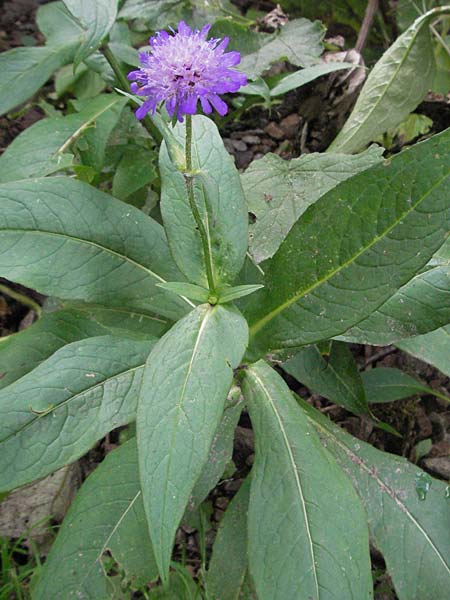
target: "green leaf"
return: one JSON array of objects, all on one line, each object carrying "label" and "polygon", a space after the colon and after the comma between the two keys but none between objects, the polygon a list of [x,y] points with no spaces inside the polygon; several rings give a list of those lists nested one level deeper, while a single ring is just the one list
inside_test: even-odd
[{"label": "green leaf", "polygon": [[42,177],[71,166],[73,159],[73,154],[64,154],[86,129],[94,125],[106,113],[122,108],[127,100],[115,94],[109,94],[100,96],[89,103],[81,112],[62,117],[54,117],[41,120],[25,130],[12,142],[0,157],[0,183],[35,177]]},{"label": "green leaf", "polygon": [[[248,221],[247,208],[238,172],[231,157],[226,150],[216,126],[209,118],[198,115],[192,119],[193,130],[192,159],[194,170],[201,170],[203,178],[194,177],[195,199],[207,233],[213,261],[212,267],[217,283],[231,283],[242,267],[248,243]],[[188,201],[184,175],[176,169],[169,157],[165,144],[161,146],[160,167],[162,181],[161,210],[172,254],[180,269],[190,281],[204,287],[208,287],[207,282],[202,244]],[[173,131],[177,140],[184,144],[185,129],[183,124],[177,124]]]},{"label": "green leaf", "polygon": [[46,39],[46,45],[55,47],[62,46],[72,42],[78,45],[81,43],[83,32],[82,28],[63,4],[63,2],[58,1],[39,6],[36,17],[36,23],[39,29]]},{"label": "green leaf", "polygon": [[142,19],[151,22],[154,27],[164,27],[169,23],[168,16],[170,16],[174,8],[181,5],[185,0],[152,0],[152,2],[148,2],[148,0],[125,0],[124,4],[119,13],[119,18],[127,20],[132,19]]},{"label": "green leaf", "polygon": [[173,324],[169,320],[151,314],[146,312],[137,311],[124,307],[114,307],[72,302],[64,302],[64,307],[75,310],[82,318],[87,318],[95,322],[112,334],[135,339],[148,339],[154,337],[159,337]]},{"label": "green leaf", "polygon": [[109,332],[99,324],[75,311],[64,310],[52,313],[46,313],[35,323],[21,332],[5,337],[0,338],[0,388],[4,388],[31,371],[64,345],[90,337],[104,335]]},{"label": "green leaf", "polygon": [[435,63],[431,35],[429,27],[430,21],[439,15],[439,8],[420,17],[395,42],[375,65],[363,87],[353,110],[350,116],[329,149],[335,152],[353,153],[401,122],[421,102],[431,86],[434,77]]},{"label": "green leaf", "polygon": [[396,21],[401,31],[403,31],[409,27],[421,14],[437,6],[445,5],[447,0],[423,0],[419,3],[414,0],[399,0],[396,7]]},{"label": "green leaf", "polygon": [[0,275],[36,289],[44,294],[138,310],[151,311],[174,319],[185,313],[191,304],[157,288],[156,283],[183,278],[171,259],[162,227],[140,211],[78,181],[60,177],[0,184],[0,195],[2,206],[0,217]]},{"label": "green leaf", "polygon": [[245,321],[237,311],[221,306],[201,305],[176,324],[156,345],[148,359],[139,400],[137,430],[140,468],[144,502],[157,563],[163,581],[167,579],[175,534],[195,484],[207,460],[211,444],[222,415],[227,394],[232,383],[233,369],[237,367],[247,344],[247,327]]},{"label": "green leaf", "polygon": [[431,394],[449,401],[450,399],[446,397],[442,394],[423,384],[416,379],[398,369],[381,367],[379,368],[371,369],[362,373],[362,378],[365,388],[368,402],[373,403],[381,403],[390,402],[412,396],[416,394]]},{"label": "green leaf", "polygon": [[46,600],[50,597],[64,599],[72,596],[89,600],[111,599],[114,595],[112,580],[107,577],[102,561],[103,556],[108,550],[133,583],[146,583],[158,576],[146,525],[139,480],[136,441],[132,439],[109,454],[88,478],[78,493],[65,518],[45,563],[33,592],[34,600]]},{"label": "green leaf", "polygon": [[[83,165],[92,166],[97,172],[101,172],[104,165],[107,146],[111,133],[116,126],[120,118],[122,111],[127,103],[127,99],[119,96],[121,101],[118,101],[107,111],[102,112],[95,121],[90,128],[86,128],[83,132],[83,135],[79,142],[79,152]],[[80,149],[82,144],[87,148]]]},{"label": "green leaf", "polygon": [[330,598],[372,598],[372,593],[368,533],[362,506],[350,482],[332,458],[323,448],[316,433],[295,401],[281,377],[262,360],[244,371],[244,390],[255,434],[255,461],[251,474],[251,487],[248,517],[250,571],[260,600],[273,600],[291,598],[311,598],[315,600]]},{"label": "green leaf", "polygon": [[0,83],[0,115],[4,114],[27,100],[44,85],[55,71],[66,64],[72,62],[74,51],[74,45],[64,45],[56,47],[23,47],[4,52],[0,56],[0,71],[2,75]]},{"label": "green leaf", "polygon": [[342,335],[341,338],[352,342],[379,345],[387,345],[402,339],[426,333],[446,324],[450,321],[450,272],[449,265],[433,267],[419,274],[401,288],[390,298],[367,318],[360,322]]},{"label": "green leaf", "polygon": [[134,341],[108,336],[103,336],[78,341],[63,347],[35,369],[16,382],[0,391],[0,462],[1,466],[0,489],[6,491],[40,478],[77,459],[89,450],[97,440],[116,427],[127,424],[135,418],[137,397],[140,389],[144,364],[155,341]]},{"label": "green leaf", "polygon": [[258,263],[274,254],[294,224],[307,208],[342,181],[381,162],[383,149],[374,146],[360,155],[350,156],[335,154],[322,154],[314,153],[287,161],[274,154],[268,154],[262,158],[252,162],[241,178],[242,183],[248,203],[248,209],[256,218],[255,222],[249,225],[250,235],[250,252]]},{"label": "green leaf", "polygon": [[208,301],[209,294],[209,290],[203,287],[188,283],[189,282],[168,282],[166,283],[157,284],[160,288],[168,291],[181,297],[185,296],[191,300],[198,301],[203,303]]},{"label": "green leaf", "polygon": [[287,75],[270,90],[270,96],[275,97],[302,86],[324,75],[344,69],[348,69],[355,68],[355,64],[342,62],[343,63],[324,63],[305,68]]},{"label": "green leaf", "polygon": [[310,346],[301,350],[293,357],[283,364],[283,369],[314,392],[319,394],[332,402],[344,407],[356,414],[369,414],[364,386],[355,361],[346,343],[332,342],[330,356],[324,358],[317,346]]},{"label": "green leaf", "polygon": [[195,484],[190,497],[188,510],[192,511],[197,508],[219,481],[232,458],[234,442],[234,433],[242,411],[243,405],[239,388],[233,387],[230,393],[220,422],[216,430],[210,447],[208,459],[204,466],[202,471]]},{"label": "green leaf", "polygon": [[432,365],[438,369],[447,376],[450,377],[450,366],[449,362],[450,350],[450,324],[427,334],[397,342],[396,346],[402,350],[407,352],[415,357]]},{"label": "green leaf", "polygon": [[423,497],[418,485],[423,472],[403,458],[380,451],[346,433],[304,402],[302,406],[311,422],[317,429],[327,450],[334,456],[341,466],[350,476],[364,504],[368,518],[372,542],[382,553],[397,593],[399,600],[410,600],[415,597],[424,600],[433,600],[447,597],[450,584],[450,539],[448,535],[450,523],[449,501],[445,494],[446,483],[430,478],[431,486],[424,500],[419,500],[419,494]]},{"label": "green leaf", "polygon": [[247,517],[250,488],[250,477],[247,477],[228,506],[224,515],[220,522],[218,530],[213,547],[205,584],[210,600],[236,600],[240,598],[248,566],[247,547]]},{"label": "green leaf", "polygon": [[259,347],[259,352],[303,345],[329,338],[341,333],[373,312],[416,275],[443,243],[449,230],[450,209],[446,198],[450,188],[450,170],[447,157],[450,146],[450,129],[425,142],[418,144],[379,166],[373,167],[340,184],[308,208],[293,228],[272,259],[262,264],[265,275],[265,289],[253,295],[246,311],[254,340],[253,348]]},{"label": "green leaf", "polygon": [[74,61],[75,66],[76,66],[98,49],[104,37],[108,34],[115,22],[117,14],[117,8],[118,0],[91,0],[63,0],[66,7],[77,20],[84,30],[81,45],[76,54]]},{"label": "green leaf", "polygon": [[156,169],[153,163],[154,152],[135,145],[130,145],[125,151],[115,171],[112,192],[114,196],[124,201],[135,192],[147,185],[156,179],[157,175]]},{"label": "green leaf", "polygon": [[255,79],[270,67],[273,62],[285,60],[296,66],[306,67],[318,62],[323,50],[322,41],[325,29],[318,21],[313,22],[302,18],[290,21],[275,34],[266,35],[261,41],[261,47],[256,51],[243,57],[238,68],[247,75],[249,79]]},{"label": "green leaf", "polygon": [[219,303],[223,304],[228,303],[232,301],[249,295],[264,287],[262,284],[247,284],[231,287],[219,288],[218,292],[219,298]]}]

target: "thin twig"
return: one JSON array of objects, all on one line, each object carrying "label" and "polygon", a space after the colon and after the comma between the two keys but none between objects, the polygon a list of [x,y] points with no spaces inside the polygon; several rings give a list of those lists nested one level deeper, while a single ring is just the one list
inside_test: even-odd
[{"label": "thin twig", "polygon": [[42,311],[41,307],[37,302],[30,298],[20,293],[15,291],[9,287],[3,284],[0,284],[0,293],[4,294],[10,297],[24,305],[35,311],[38,317],[40,317]]},{"label": "thin twig", "polygon": [[376,13],[378,9],[379,4],[379,0],[369,0],[366,9],[363,21],[358,36],[355,48],[359,53],[361,53],[366,43],[368,37],[369,31]]}]

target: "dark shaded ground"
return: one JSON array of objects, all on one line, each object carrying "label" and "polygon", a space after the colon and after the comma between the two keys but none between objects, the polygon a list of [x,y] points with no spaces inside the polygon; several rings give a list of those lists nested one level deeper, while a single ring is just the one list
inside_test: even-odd
[{"label": "dark shaded ground", "polygon": [[[272,151],[287,159],[305,153],[325,150],[346,118],[357,93],[348,93],[349,81],[338,76],[325,78],[286,95],[282,103],[268,111],[258,106],[243,113],[238,121],[229,121],[223,129],[226,147],[234,155],[238,168],[245,169],[252,160]],[[371,421],[356,416],[322,398],[310,394],[308,390],[287,376],[291,388],[358,438],[368,442],[381,449],[406,457],[415,462],[414,448],[419,441],[430,438],[432,446],[427,458],[446,457],[448,467],[450,452],[450,412],[448,404],[431,396],[414,397],[397,403],[374,406],[374,413],[380,419],[391,425],[403,435],[400,439],[373,427]],[[253,463],[253,434],[248,416],[244,412],[236,433],[233,459],[237,469],[230,478],[221,482],[209,497],[213,527],[206,535],[207,551],[211,548],[216,524]],[[449,393],[449,380],[433,368],[392,347],[382,348],[354,345],[353,350],[360,369],[383,366],[396,367],[413,375],[431,387]],[[11,0],[3,3],[0,12],[0,51],[23,45],[40,44],[42,40],[34,25],[34,12],[40,0]],[[0,292],[0,336],[8,335],[29,326],[36,318],[36,313],[27,306]],[[0,153],[21,132],[43,116],[41,109],[29,105],[26,110],[0,118]],[[187,564],[193,575],[197,574],[201,564],[199,553],[199,535],[196,528],[185,526],[178,531],[176,557],[186,548]],[[433,134],[450,126],[450,106],[442,100],[430,97],[416,111],[433,119]],[[103,459],[106,453],[118,444],[119,432],[114,432],[98,443],[80,462],[84,478]],[[378,600],[395,600],[395,595],[386,576],[382,557],[374,549],[372,554]],[[40,303],[43,298],[40,294],[1,279],[0,283]],[[445,470],[434,469],[429,472],[434,476],[445,478]],[[426,461],[419,464],[426,469]]]}]

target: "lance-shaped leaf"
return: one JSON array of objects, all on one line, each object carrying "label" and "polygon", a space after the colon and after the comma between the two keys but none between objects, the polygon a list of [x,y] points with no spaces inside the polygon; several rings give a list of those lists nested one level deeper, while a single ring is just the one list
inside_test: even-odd
[{"label": "lance-shaped leaf", "polygon": [[105,36],[107,35],[114,24],[117,14],[117,8],[118,0],[78,0],[63,0],[64,4],[81,25],[84,31],[82,36],[81,45],[75,56],[74,62],[75,66],[96,51]]},{"label": "lance-shaped leaf", "polygon": [[390,402],[412,396],[416,394],[429,394],[434,395],[450,402],[450,398],[439,392],[423,384],[413,377],[398,369],[381,367],[368,370],[362,373],[362,378],[365,387],[368,402],[373,403],[379,403]]},{"label": "lance-shaped leaf", "polygon": [[299,346],[336,336],[372,313],[419,272],[443,243],[448,233],[450,220],[450,209],[447,199],[450,188],[450,168],[448,158],[450,147],[450,129],[398,155],[382,165],[373,167],[340,184],[308,208],[292,229],[273,258],[262,265],[266,278],[264,290],[254,294],[247,310],[255,347],[259,346],[259,351]]},{"label": "lance-shaped leaf", "polygon": [[283,369],[313,391],[357,414],[367,414],[369,410],[367,403],[364,385],[351,351],[345,343],[332,342],[329,356],[323,356],[317,346],[311,346],[302,349],[291,358],[283,364]]},{"label": "lance-shaped leaf", "polygon": [[432,365],[450,378],[450,366],[449,362],[450,350],[450,324],[429,333],[396,343],[396,346],[419,359]]},{"label": "lance-shaped leaf", "polygon": [[412,337],[429,332],[447,324],[450,320],[450,267],[446,265],[434,267],[419,274],[401,288],[394,295],[367,318],[360,322],[342,335],[341,338],[351,342],[379,345],[387,345],[402,339]]},{"label": "lance-shaped leaf", "polygon": [[247,517],[250,488],[250,477],[247,477],[228,506],[219,526],[213,547],[205,584],[206,589],[211,600],[238,600],[241,596],[248,567],[247,544]]},{"label": "lance-shaped leaf", "polygon": [[243,57],[238,68],[251,79],[255,79],[271,66],[272,62],[287,60],[293,65],[305,67],[317,63],[323,50],[322,39],[325,31],[323,25],[317,21],[313,22],[303,18],[290,21],[286,24],[276,33],[258,38],[261,46],[258,50]]},{"label": "lance-shaped leaf", "polygon": [[160,574],[163,580],[167,580],[175,533],[188,503],[189,497],[208,457],[210,446],[222,415],[226,398],[232,382],[233,368],[237,367],[247,344],[248,332],[246,322],[236,309],[220,306],[201,305],[175,325],[156,345],[148,359],[140,395],[137,420],[137,429],[140,469],[144,501],[152,540]]},{"label": "lance-shaped leaf", "polygon": [[[193,169],[202,171],[202,176],[194,178],[195,200],[206,230],[212,262],[211,266],[217,283],[231,283],[239,272],[244,262],[248,239],[247,227],[248,223],[247,207],[238,172],[231,157],[226,150],[215,124],[208,118],[201,116],[195,116],[192,121],[193,128],[192,155]],[[174,258],[182,272],[193,282],[203,286],[207,286],[204,255],[201,241],[188,200],[184,175],[173,165],[164,143],[161,148],[160,167],[162,180],[161,209],[170,246]],[[179,123],[173,131],[179,141],[184,143],[185,127]]]},{"label": "lance-shaped leaf", "polygon": [[329,149],[335,152],[353,153],[401,122],[421,102],[431,86],[434,74],[435,64],[430,28],[430,22],[442,12],[438,8],[420,16],[396,41],[385,53],[372,70],[362,89],[352,113]]},{"label": "lance-shaped leaf", "polygon": [[105,335],[109,332],[98,323],[74,311],[67,310],[50,313],[46,313],[35,323],[21,332],[5,337],[0,338],[0,388],[4,388],[35,368],[64,345],[90,337]]},{"label": "lance-shaped leaf", "polygon": [[270,257],[274,254],[293,226],[306,209],[342,181],[381,162],[383,149],[374,146],[360,155],[350,156],[335,154],[309,154],[287,161],[274,154],[268,154],[261,159],[253,161],[241,178],[248,205],[249,212],[254,215],[255,221],[249,225],[250,237],[249,247],[252,255],[258,263]]},{"label": "lance-shaped leaf", "polygon": [[135,418],[137,397],[140,389],[144,365],[154,341],[134,341],[108,336],[84,339],[67,345],[21,379],[0,391],[0,490],[6,491],[42,477],[77,459],[89,450],[97,440],[116,427],[127,424]]},{"label": "lance-shaped leaf", "polygon": [[247,369],[244,374],[244,394],[247,400],[255,436],[255,461],[251,475],[251,487],[248,518],[250,571],[260,600],[273,600],[291,598],[310,598],[314,600],[333,598],[364,599],[372,597],[372,587],[368,535],[363,508],[348,478],[322,446],[314,428],[310,425],[281,377],[262,360]]},{"label": "lance-shaped leaf", "polygon": [[12,182],[0,185],[0,198],[2,209],[0,216],[0,275],[33,288],[45,294],[71,299],[151,311],[173,318],[184,314],[192,304],[156,287],[157,283],[170,279],[179,280],[182,276],[171,260],[163,229],[158,223],[131,206],[127,205],[96,189],[78,181],[63,176],[29,181]]},{"label": "lance-shaped leaf", "polygon": [[71,62],[73,58],[75,47],[73,43],[55,47],[21,47],[2,53],[0,57],[0,70],[1,74],[0,89],[0,116],[29,99],[51,76],[57,69]]},{"label": "lance-shaped leaf", "polygon": [[[446,495],[446,484],[430,477],[403,458],[382,452],[351,436],[308,405],[303,401],[301,405],[318,432],[325,446],[351,478],[364,504],[368,518],[372,541],[383,554],[389,572],[400,600],[410,600],[415,597],[424,600],[433,600],[447,597],[450,584],[450,538],[448,534],[450,527],[449,501]],[[431,483],[427,492],[421,482]]]},{"label": "lance-shaped leaf", "polygon": [[62,599],[72,597],[94,600],[112,598],[116,592],[112,580],[107,577],[102,560],[108,550],[131,581],[146,584],[158,575],[147,531],[139,480],[136,441],[132,439],[108,455],[84,483],[63,522],[33,591],[33,599],[46,600],[51,597]]},{"label": "lance-shaped leaf", "polygon": [[289,74],[282,78],[274,87],[270,89],[270,96],[274,97],[282,95],[292,90],[302,86],[324,75],[329,74],[344,69],[356,68],[354,64],[342,62],[343,63],[321,63]]},{"label": "lance-shaped leaf", "polygon": [[8,147],[0,158],[0,183],[35,177],[41,177],[66,168],[73,163],[73,155],[65,153],[86,129],[94,125],[102,116],[110,111],[119,114],[127,99],[115,94],[104,94],[90,102],[81,112],[62,117],[56,117],[40,120],[20,134]]}]

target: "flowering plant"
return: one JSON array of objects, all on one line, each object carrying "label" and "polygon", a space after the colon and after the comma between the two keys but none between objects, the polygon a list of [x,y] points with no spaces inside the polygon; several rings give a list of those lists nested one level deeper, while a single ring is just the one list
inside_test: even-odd
[{"label": "flowering plant", "polygon": [[[368,599],[373,597],[369,540],[382,553],[400,600],[444,598],[450,581],[448,534],[442,524],[448,520],[448,487],[405,459],[378,450],[339,427],[287,386],[290,376],[374,426],[398,434],[375,416],[370,402],[389,399],[385,387],[399,387],[399,374],[377,369],[360,373],[348,343],[396,344],[419,357],[431,334],[439,345],[448,333],[449,169],[450,129],[385,160],[376,145],[354,155],[416,107],[430,81],[415,81],[402,107],[387,111],[400,83],[410,85],[415,44],[428,52],[431,20],[449,9],[437,9],[418,18],[382,57],[367,79],[354,110],[328,152],[284,161],[273,153],[252,162],[245,173],[239,173],[213,120],[196,112],[225,114],[231,93],[248,93],[246,64],[255,86],[257,65],[267,68],[267,55],[301,61],[284,42],[290,31],[270,35],[252,55],[226,50],[228,39],[209,38],[210,24],[197,31],[180,20],[177,32],[159,31],[137,60],[120,27],[114,28],[118,2],[69,0],[44,6],[38,17],[49,44],[33,54],[46,75],[65,64],[84,65],[90,84],[111,85],[116,89],[85,101],[71,67],[56,77],[57,89],[73,90],[76,113],[44,119],[20,135],[0,158],[0,275],[49,296],[38,322],[0,344],[0,491],[9,492],[75,462],[110,432],[121,427],[121,442],[84,482],[63,523],[33,589],[34,600],[76,598],[115,599],[132,589],[147,597],[297,599]],[[223,516],[210,556],[204,546],[196,583],[172,556],[179,524],[190,523],[202,534],[209,526],[204,501],[230,468],[235,428],[247,410],[255,438],[255,460]],[[300,18],[297,30],[318,37],[301,60],[305,72],[322,53],[320,26]],[[62,15],[71,35],[62,43],[54,24]],[[6,102],[25,101],[19,82]],[[133,2],[127,2],[118,17],[134,19]],[[16,53],[7,57],[12,73],[22,58]],[[125,76],[126,61],[139,67]],[[135,119],[127,104],[138,105]]]}]

